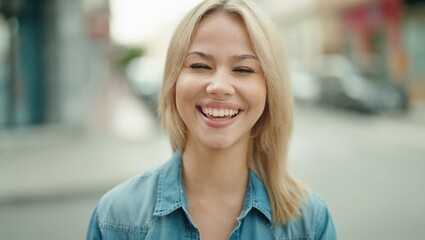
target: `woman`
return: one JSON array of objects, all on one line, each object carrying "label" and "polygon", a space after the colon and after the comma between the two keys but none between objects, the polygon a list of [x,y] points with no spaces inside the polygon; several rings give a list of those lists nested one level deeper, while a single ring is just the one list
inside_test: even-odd
[{"label": "woman", "polygon": [[168,51],[161,95],[160,114],[163,123],[169,134],[175,153],[170,161],[161,167],[143,174],[127,181],[112,190],[103,197],[93,213],[86,239],[336,239],[333,223],[325,204],[318,196],[304,189],[288,172],[286,166],[287,147],[292,125],[292,100],[287,72],[285,68],[278,39],[267,17],[246,0],[205,0],[186,15],[174,33]]}]

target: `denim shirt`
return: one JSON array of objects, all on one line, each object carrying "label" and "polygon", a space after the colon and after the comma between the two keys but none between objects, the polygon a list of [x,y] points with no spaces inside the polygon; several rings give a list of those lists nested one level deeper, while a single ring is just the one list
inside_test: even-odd
[{"label": "denim shirt", "polygon": [[[149,239],[153,240],[162,239],[200,239],[200,233],[190,215],[181,172],[181,154],[177,151],[171,159],[161,167],[132,178],[122,183],[103,196],[95,209],[89,224],[87,235],[87,239],[121,240]],[[285,224],[279,225],[273,225],[271,208],[266,190],[262,182],[253,171],[250,171],[249,180],[242,211],[237,219],[237,223],[229,237],[230,240],[243,239],[262,239],[313,240],[319,239],[328,240],[335,240],[336,236],[334,225],[325,203],[319,196],[310,192],[302,204],[300,216]]]}]

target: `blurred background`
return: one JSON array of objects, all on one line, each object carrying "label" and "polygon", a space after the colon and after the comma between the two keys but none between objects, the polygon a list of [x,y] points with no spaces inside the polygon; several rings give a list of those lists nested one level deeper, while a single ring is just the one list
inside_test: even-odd
[{"label": "blurred background", "polygon": [[[167,137],[159,125],[156,115],[157,98],[161,82],[165,53],[173,30],[181,16],[200,0],[165,1],[118,0],[0,0],[0,239],[84,239],[89,217],[99,199],[107,190],[126,179],[166,161],[171,155]],[[289,156],[290,171],[326,200],[333,215],[340,239],[422,239],[425,234],[425,36],[425,0],[299,0],[295,1],[257,0],[258,5],[271,16],[277,25],[286,52],[296,104],[295,125]]]}]

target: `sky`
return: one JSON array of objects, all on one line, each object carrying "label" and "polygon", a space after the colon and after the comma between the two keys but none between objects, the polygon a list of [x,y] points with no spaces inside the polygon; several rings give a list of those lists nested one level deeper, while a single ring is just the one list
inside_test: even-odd
[{"label": "sky", "polygon": [[148,41],[150,37],[162,29],[166,29],[173,25],[190,9],[197,4],[201,0],[180,0],[176,1],[164,0],[156,0],[152,1],[144,0],[110,0],[111,16],[111,37],[116,43],[128,45],[136,45]]}]

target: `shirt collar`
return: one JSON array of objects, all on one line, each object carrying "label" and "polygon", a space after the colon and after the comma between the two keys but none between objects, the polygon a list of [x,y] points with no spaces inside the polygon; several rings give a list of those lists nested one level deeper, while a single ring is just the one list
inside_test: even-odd
[{"label": "shirt collar", "polygon": [[252,208],[256,209],[260,212],[272,223],[272,215],[268,195],[265,187],[260,179],[254,172],[255,171],[250,170],[249,177],[249,183],[246,194],[244,202],[244,206],[240,215],[238,219],[244,218],[249,212]]},{"label": "shirt collar", "polygon": [[[183,184],[181,162],[181,151],[176,151],[173,155],[171,160],[165,164],[160,172],[158,181],[157,200],[154,212],[153,214],[157,216],[164,216],[169,214],[179,208],[183,208],[188,213],[188,208],[185,190]],[[259,177],[250,169],[249,177],[249,181],[242,211],[238,219],[239,220],[244,218],[253,208],[256,209],[264,215],[271,223],[272,217],[269,199],[266,189]]]},{"label": "shirt collar", "polygon": [[157,199],[155,209],[153,215],[162,216],[168,215],[168,214],[181,207],[185,207],[187,210],[187,204],[181,171],[181,151],[176,151],[173,155],[170,161],[169,161],[164,165],[159,174],[158,179]]}]

